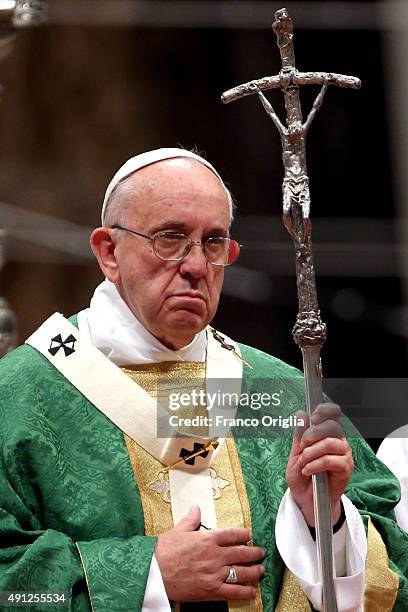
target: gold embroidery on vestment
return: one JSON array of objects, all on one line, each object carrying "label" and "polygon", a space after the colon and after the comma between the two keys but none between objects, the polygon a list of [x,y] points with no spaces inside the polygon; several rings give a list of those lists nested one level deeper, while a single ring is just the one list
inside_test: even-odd
[{"label": "gold embroidery on vestment", "polygon": [[192,397],[192,392],[195,391],[199,393],[205,390],[206,362],[180,362],[165,362],[125,367],[121,369],[148,393],[156,399],[160,401],[162,408],[167,409],[169,414],[177,414],[178,419],[182,424],[184,419],[191,419],[198,416],[204,424],[195,426],[178,426],[178,432],[207,437],[209,430],[205,423],[208,416],[206,404],[191,405],[178,405],[176,413],[169,409],[169,395],[176,392],[179,396],[183,395]]},{"label": "gold embroidery on vestment", "polygon": [[311,612],[311,607],[307,598],[297,581],[294,575],[286,568],[285,568],[279,599],[275,611],[278,612]]},{"label": "gold embroidery on vestment", "polygon": [[293,574],[285,567],[278,604],[275,609],[275,612],[311,612],[312,609],[306,596],[300,587],[298,582]]},{"label": "gold embroidery on vestment", "polygon": [[[226,438],[210,468],[214,470],[217,485],[214,496],[217,521],[218,527],[244,527],[251,530],[251,519],[249,501],[238,455],[233,438]],[[156,490],[149,489],[149,484],[156,482],[155,478],[166,466],[160,462],[125,434],[125,439],[134,475],[139,489],[144,515],[146,535],[158,535],[173,527],[171,505],[163,499],[163,491],[159,496]],[[162,381],[164,376],[170,384],[180,379],[184,386],[182,391],[177,387],[177,392],[187,392],[196,385],[188,386],[188,379],[204,378],[206,364],[193,362],[167,362],[122,368],[133,380],[153,396],[157,397],[157,380]],[[256,596],[251,600],[228,601],[230,612],[263,612],[259,583],[254,584]],[[213,477],[213,492],[215,482]]]},{"label": "gold embroidery on vestment", "polygon": [[395,601],[397,597],[399,584],[399,578],[397,574],[389,568],[389,560],[386,548],[381,536],[369,517],[367,538],[368,540],[368,551],[366,561],[366,583],[364,603],[364,608],[365,612],[389,612],[393,609]]},{"label": "gold embroidery on vestment", "polygon": [[[229,479],[231,479],[233,495],[229,498],[229,488],[223,493],[222,503],[216,503],[217,523],[218,527],[236,527],[241,526],[237,520],[241,520],[243,526],[252,532],[252,526],[250,506],[241,465],[235,443],[232,437],[227,437],[222,449],[227,450],[227,460],[222,465],[221,472]],[[241,600],[228,602],[229,610],[235,612],[263,612],[263,606],[259,581],[251,584],[257,590],[253,599],[249,601]],[[218,466],[218,460],[220,456],[219,454],[214,464]],[[251,540],[250,545],[254,544]]]},{"label": "gold embroidery on vestment", "polygon": [[[148,483],[147,487],[161,496],[162,500],[171,504],[170,486],[168,470],[162,468],[155,476],[155,481]],[[213,493],[214,500],[219,499],[222,494],[222,490],[226,487],[230,485],[230,482],[220,477],[214,468],[210,467],[209,469]]]}]

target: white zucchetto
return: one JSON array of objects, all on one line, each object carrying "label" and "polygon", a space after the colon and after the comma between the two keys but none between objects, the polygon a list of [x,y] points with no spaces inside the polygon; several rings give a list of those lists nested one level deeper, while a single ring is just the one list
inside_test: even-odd
[{"label": "white zucchetto", "polygon": [[108,201],[115,187],[123,180],[138,170],[156,162],[168,159],[180,157],[189,158],[197,161],[201,163],[211,170],[220,180],[228,196],[230,208],[231,218],[232,220],[232,201],[231,196],[222,179],[213,166],[204,158],[190,151],[179,148],[162,148],[142,153],[133,157],[126,161],[116,173],[109,184],[106,191],[102,208],[101,218],[103,226]]}]

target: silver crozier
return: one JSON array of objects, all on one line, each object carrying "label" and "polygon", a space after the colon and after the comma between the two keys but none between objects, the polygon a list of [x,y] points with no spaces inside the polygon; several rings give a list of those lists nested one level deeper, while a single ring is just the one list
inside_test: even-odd
[{"label": "silver crozier", "polygon": [[[296,69],[293,41],[293,25],[286,8],[276,11],[273,25],[282,61],[280,74],[255,80],[226,91],[222,96],[222,102],[227,103],[254,93],[258,95],[265,110],[279,131],[282,143],[284,172],[283,187],[283,221],[293,240],[295,251],[297,286],[299,311],[293,331],[294,340],[301,349],[303,357],[306,400],[309,417],[318,404],[323,401],[320,355],[321,348],[326,338],[326,326],[321,320],[317,297],[312,249],[310,213],[310,196],[306,160],[306,134],[324,98],[328,85],[357,89],[361,86],[360,80],[354,77],[331,73],[315,72],[300,72]],[[323,587],[323,611],[328,612],[338,612],[334,586],[331,508],[327,472],[313,477],[314,504],[320,574]],[[305,122],[303,120],[298,86],[307,84],[322,85],[321,89]],[[261,90],[279,89],[283,91],[286,113],[286,126],[282,123]]]}]

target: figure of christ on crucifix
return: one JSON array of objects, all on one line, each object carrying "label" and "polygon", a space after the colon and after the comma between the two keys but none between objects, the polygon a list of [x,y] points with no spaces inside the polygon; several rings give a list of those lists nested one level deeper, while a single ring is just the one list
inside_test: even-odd
[{"label": "figure of christ on crucifix", "polygon": [[261,91],[257,92],[264,108],[273,121],[281,136],[282,148],[282,155],[285,172],[283,182],[283,220],[290,234],[294,237],[294,230],[291,215],[293,201],[301,207],[304,230],[307,234],[309,227],[310,199],[309,182],[306,163],[306,134],[318,110],[322,104],[330,79],[329,74],[313,104],[306,121],[302,123],[301,117],[296,117],[294,121],[288,121],[288,128],[283,125],[270,103]]}]

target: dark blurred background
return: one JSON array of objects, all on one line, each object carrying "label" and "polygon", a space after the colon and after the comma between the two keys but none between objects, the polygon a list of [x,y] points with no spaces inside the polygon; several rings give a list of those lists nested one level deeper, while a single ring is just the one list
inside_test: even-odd
[{"label": "dark blurred background", "polygon": [[[98,225],[104,190],[114,172],[128,157],[148,149],[165,146],[197,147],[217,168],[231,188],[238,206],[234,235],[245,245],[239,263],[227,270],[225,287],[215,326],[236,339],[258,347],[300,367],[302,358],[290,335],[297,308],[292,244],[280,221],[282,167],[279,135],[257,99],[252,96],[225,106],[219,101],[222,91],[251,79],[279,73],[280,58],[271,26],[276,10],[286,5],[295,25],[295,46],[298,69],[338,72],[360,77],[364,87],[359,91],[330,88],[308,136],[308,162],[311,185],[316,270],[321,311],[328,326],[328,340],[323,352],[324,372],[329,377],[405,377],[407,368],[408,300],[407,266],[408,130],[406,103],[408,96],[408,2],[263,1],[49,0],[49,20],[43,27],[19,30],[12,52],[0,63],[0,81],[5,87],[0,113],[0,226],[7,231],[6,262],[0,277],[0,294],[7,299],[18,318],[19,341],[23,341],[55,309],[67,315],[84,308],[101,277],[88,245],[89,228]],[[319,90],[304,87],[302,98],[305,115]],[[282,110],[281,93],[268,94],[277,109]]]}]

